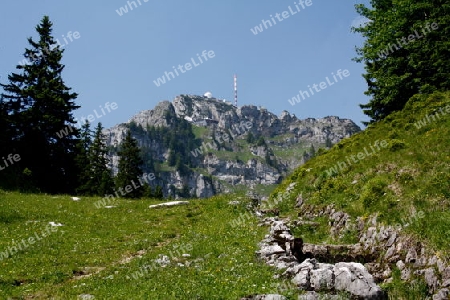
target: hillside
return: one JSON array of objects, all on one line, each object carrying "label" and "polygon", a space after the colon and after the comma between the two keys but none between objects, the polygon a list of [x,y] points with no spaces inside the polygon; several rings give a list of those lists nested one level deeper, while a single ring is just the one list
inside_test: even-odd
[{"label": "hillside", "polygon": [[390,299],[422,299],[434,295],[434,299],[448,299],[450,279],[450,157],[449,153],[450,141],[450,93],[436,93],[430,96],[413,96],[402,111],[394,113],[382,121],[370,126],[365,130],[335,145],[331,149],[312,159],[298,169],[276,189],[266,204],[276,201],[281,217],[296,220],[290,229],[308,243],[323,244],[358,244],[361,254],[376,255],[372,260],[364,262],[376,279],[389,293]]},{"label": "hillside", "polygon": [[164,208],[149,208],[151,204],[162,203],[156,200],[133,201],[120,199],[111,207],[96,208],[95,203],[101,198],[84,198],[74,202],[70,196],[27,195],[0,191],[0,267],[0,299],[153,299],[157,300],[180,299],[238,299],[247,295],[267,292],[283,292],[292,295],[292,300],[298,292],[285,290],[290,286],[288,282],[273,278],[273,270],[256,259],[254,253],[257,249],[257,244],[264,236],[266,229],[258,226],[255,217],[248,218],[247,223],[237,227],[230,222],[246,212],[246,199],[234,197],[232,203],[228,196],[217,196],[207,200],[191,200],[188,205]]},{"label": "hillside", "polygon": [[309,118],[302,121],[285,110],[278,116],[261,107],[247,105],[237,107],[218,99],[192,95],[180,95],[171,102],[167,101],[160,102],[154,109],[140,112],[125,123],[120,124],[104,131],[111,150],[112,170],[116,173],[118,161],[117,150],[122,141],[127,130],[131,129],[133,136],[138,142],[144,157],[144,172],[154,172],[156,179],[150,183],[154,189],[158,185],[162,187],[165,197],[179,198],[200,197],[209,197],[218,193],[250,190],[261,195],[266,195],[291,172],[313,156],[322,148],[326,148],[361,130],[352,120],[329,117],[318,119]]},{"label": "hillside", "polygon": [[[362,299],[328,287],[338,281],[333,272],[351,269],[366,276],[384,290],[390,299],[448,299],[450,278],[450,252],[449,170],[448,139],[450,124],[450,92],[427,97],[417,96],[411,99],[405,109],[339,143],[310,160],[282,182],[269,199],[256,208],[251,208],[251,200],[241,195],[220,195],[206,200],[194,199],[181,206],[156,208],[149,207],[162,202],[152,199],[138,201],[119,199],[109,206],[98,206],[99,197],[75,199],[66,195],[57,196],[24,194],[0,191],[0,265],[0,295],[14,299],[197,299],[313,299],[298,287],[323,294],[333,294],[330,299]],[[278,294],[287,297],[261,298],[266,294]],[[300,253],[296,245],[299,238],[303,239]],[[344,290],[352,290],[352,283],[348,281]],[[359,291],[359,285],[353,285],[353,290]]]}]

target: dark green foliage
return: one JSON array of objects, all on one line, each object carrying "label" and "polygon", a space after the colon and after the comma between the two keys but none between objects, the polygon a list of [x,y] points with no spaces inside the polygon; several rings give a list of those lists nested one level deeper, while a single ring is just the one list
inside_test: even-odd
[{"label": "dark green foliage", "polygon": [[260,137],[259,137],[256,144],[258,147],[261,146],[266,146],[266,144],[265,140],[262,136]]},{"label": "dark green foliage", "polygon": [[178,171],[181,176],[185,176],[189,174],[189,169],[182,161],[180,156],[177,156],[176,163],[176,167],[175,165],[176,171]]},{"label": "dark green foliage", "polygon": [[[6,107],[0,99],[0,157],[6,157],[9,153],[16,154],[15,148],[13,144],[13,136],[12,136],[10,119],[7,112]],[[16,165],[14,165],[0,171],[0,187],[5,189],[14,188],[21,185],[24,178],[18,178],[21,171],[21,168]]]},{"label": "dark green foliage", "polygon": [[177,162],[177,156],[173,150],[169,150],[169,152],[168,161],[167,161],[169,166],[175,166]]},{"label": "dark green foliage", "polygon": [[[121,145],[118,153],[119,157],[118,172],[116,179],[116,186],[125,190],[126,186],[132,185],[132,181],[133,182],[137,183],[139,178],[141,177],[143,173],[141,169],[143,162],[141,155],[140,150],[135,139],[131,136],[131,132],[132,131],[128,130],[125,138]],[[124,197],[127,198],[140,198],[143,194],[143,188],[134,188],[131,192],[125,194]]]},{"label": "dark green foliage", "polygon": [[[401,110],[409,99],[417,93],[428,93],[438,90],[442,91],[450,89],[450,3],[446,0],[427,1],[423,0],[373,0],[371,3],[372,9],[361,4],[356,6],[358,13],[371,21],[361,27],[352,29],[356,32],[361,33],[366,40],[362,48],[357,48],[358,57],[354,59],[365,64],[366,74],[363,75],[368,85],[368,89],[365,94],[372,97],[368,104],[361,105],[365,114],[369,116],[372,122],[381,120],[394,111]],[[439,29],[433,29],[430,24],[436,23]],[[409,40],[409,35],[415,35],[414,40]]]},{"label": "dark green foliage", "polygon": [[78,193],[91,196],[95,195],[100,196],[108,194],[113,192],[114,184],[111,174],[111,171],[108,167],[109,162],[107,149],[105,141],[105,137],[102,132],[103,128],[101,123],[98,123],[94,135],[94,139],[92,140],[88,122],[85,123],[82,128],[81,139],[78,146],[80,148],[80,152],[77,157],[77,162],[81,170],[80,175],[80,185],[77,189]]},{"label": "dark green foliage", "polygon": [[268,148],[266,152],[265,158],[265,162],[270,166],[278,170],[279,167],[275,156],[272,150]]},{"label": "dark green foliage", "polygon": [[159,199],[163,199],[164,196],[163,193],[162,187],[159,185],[157,185],[155,189],[154,196],[154,198]]},{"label": "dark green foliage", "polygon": [[76,189],[77,194],[86,195],[90,194],[86,189],[85,184],[89,179],[91,171],[89,156],[89,150],[92,144],[92,131],[90,128],[90,124],[87,120],[81,127],[80,139],[77,145],[77,155],[75,159],[79,171],[78,178],[78,186]]},{"label": "dark green foliage", "polygon": [[165,115],[170,122],[170,127],[161,127],[147,126],[145,130],[141,126],[131,122],[129,127],[133,135],[139,136],[149,142],[141,147],[143,162],[144,160],[143,169],[147,172],[158,172],[157,168],[163,161],[159,159],[150,145],[159,145],[160,148],[164,148],[169,151],[167,161],[168,165],[175,168],[184,174],[188,174],[189,167],[196,167],[195,157],[190,152],[201,146],[201,141],[195,138],[191,124],[186,120],[177,118],[170,112],[166,112]]},{"label": "dark green foliage", "polygon": [[13,149],[9,149],[8,145],[11,145],[12,140],[12,136],[10,128],[10,122],[7,110],[2,100],[0,100],[0,155],[3,155],[9,153],[8,151]]},{"label": "dark green foliage", "polygon": [[255,138],[253,134],[252,134],[250,131],[247,135],[246,139],[247,143],[252,144],[255,142]]},{"label": "dark green foliage", "polygon": [[307,161],[309,157],[307,152],[308,151],[304,150],[302,156],[303,156],[303,160],[306,162]]},{"label": "dark green foliage", "polygon": [[315,156],[316,155],[316,151],[314,145],[311,144],[309,151],[309,157],[311,158]]},{"label": "dark green foliage", "polygon": [[189,186],[186,184],[184,184],[182,188],[182,189],[177,192],[178,196],[182,198],[191,198],[190,189],[189,191]]},{"label": "dark green foliage", "polygon": [[330,139],[330,138],[327,137],[325,143],[326,148],[328,148],[328,149],[332,147],[333,145]]},{"label": "dark green foliage", "polygon": [[[78,108],[74,101],[77,97],[77,93],[71,93],[69,88],[65,85],[61,75],[64,68],[61,62],[63,52],[52,37],[52,24],[46,15],[36,29],[39,35],[39,40],[35,41],[31,38],[27,39],[31,47],[25,50],[24,57],[31,60],[28,65],[18,65],[17,68],[21,73],[14,73],[8,76],[9,83],[1,85],[5,92],[2,96],[1,103],[1,111],[9,116],[8,136],[3,138],[10,139],[10,151],[20,154],[22,159],[17,166],[21,171],[28,167],[30,180],[43,192],[58,193],[68,193],[74,191],[77,181],[76,177],[77,173],[75,161],[76,149],[79,133],[78,129],[71,126],[75,123],[72,112]],[[20,172],[15,174],[15,177],[21,177]]]},{"label": "dark green foliage", "polygon": [[142,196],[146,198],[153,198],[154,196],[152,189],[152,188],[149,184],[145,184],[142,188],[143,190],[143,194]]},{"label": "dark green foliage", "polygon": [[90,177],[87,183],[90,193],[94,195],[104,195],[112,192],[114,185],[111,175],[111,171],[108,167],[109,162],[107,149],[105,141],[105,137],[102,132],[103,128],[101,123],[99,123],[95,130],[94,139],[91,146],[89,150],[90,173]]}]

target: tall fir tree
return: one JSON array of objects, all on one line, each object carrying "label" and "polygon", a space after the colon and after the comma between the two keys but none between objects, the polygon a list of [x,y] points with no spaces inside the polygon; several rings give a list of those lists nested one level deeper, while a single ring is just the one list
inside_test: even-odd
[{"label": "tall fir tree", "polygon": [[311,144],[309,151],[309,157],[311,158],[316,156],[316,152],[315,148],[313,144]]},{"label": "tall fir tree", "polygon": [[360,105],[366,115],[370,117],[372,122],[381,120],[394,111],[401,110],[409,99],[416,93],[428,93],[438,90],[450,90],[450,3],[446,0],[370,0],[371,8],[361,4],[356,6],[357,12],[368,21],[361,26],[353,28],[354,31],[360,33],[366,40],[363,46],[357,49],[357,56],[354,60],[365,64],[366,72],[363,76],[368,84],[368,90],[364,93],[371,97],[368,103]]},{"label": "tall fir tree", "polygon": [[111,175],[111,171],[109,167],[108,168],[110,161],[109,161],[107,148],[105,140],[105,136],[103,133],[103,128],[101,123],[98,124],[95,130],[93,143],[89,150],[89,158],[91,166],[91,174],[90,179],[87,183],[90,185],[92,194],[99,195],[103,195],[108,194],[112,192],[114,187],[114,183]]},{"label": "tall fir tree", "polygon": [[163,191],[162,187],[159,185],[157,185],[155,189],[154,198],[157,199],[162,199],[164,198]]},{"label": "tall fir tree", "polygon": [[[34,41],[31,37],[27,39],[31,47],[25,50],[24,57],[29,60],[29,64],[16,66],[20,73],[13,73],[8,76],[9,84],[1,84],[4,90],[2,102],[10,118],[13,144],[22,158],[20,164],[23,169],[28,169],[33,181],[41,191],[53,193],[68,193],[73,191],[77,182],[76,178],[77,174],[75,161],[77,140],[79,133],[78,129],[69,126],[75,124],[72,112],[78,108],[74,101],[77,97],[77,93],[72,93],[70,88],[66,86],[62,78],[64,67],[61,63],[63,51],[52,36],[52,24],[48,16],[44,16],[36,30],[39,35],[39,41]],[[60,135],[56,133],[65,133]]]},{"label": "tall fir tree", "polygon": [[[118,173],[116,177],[116,187],[123,190],[129,185],[133,186],[133,182],[137,185],[139,185],[138,179],[144,174],[141,168],[143,161],[141,157],[141,152],[137,144],[137,142],[132,136],[129,129],[124,140],[120,146],[120,150],[118,152],[119,159],[118,168]],[[135,188],[133,187],[132,191],[124,194],[123,197],[128,198],[138,198],[142,197],[144,191],[142,187]]]},{"label": "tall fir tree", "polygon": [[91,195],[87,182],[89,181],[91,172],[91,166],[89,156],[89,150],[92,144],[92,131],[90,128],[90,124],[86,119],[86,122],[82,125],[80,133],[80,139],[77,145],[77,150],[76,163],[79,171],[78,176],[78,185],[76,189],[77,194],[82,195]]},{"label": "tall fir tree", "polygon": [[95,195],[100,196],[113,192],[114,184],[111,174],[111,171],[109,167],[109,161],[107,147],[105,141],[102,124],[98,123],[94,134],[93,141],[91,138],[91,132],[89,128],[89,123],[86,122],[82,128],[81,139],[78,145],[79,149],[79,153],[77,157],[77,162],[80,170],[80,184],[76,191],[82,194],[91,196]]},{"label": "tall fir tree", "polygon": [[[0,99],[0,157],[6,157],[10,154],[16,154],[17,152],[12,142],[12,136],[11,134],[9,117],[4,104]],[[20,175],[20,167],[16,164],[15,164],[7,168],[0,170],[0,188],[11,189],[18,188],[22,175]]]}]

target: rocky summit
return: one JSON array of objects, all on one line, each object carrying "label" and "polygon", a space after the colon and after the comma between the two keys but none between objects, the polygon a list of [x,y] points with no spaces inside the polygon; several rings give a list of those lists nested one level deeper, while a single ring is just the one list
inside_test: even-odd
[{"label": "rocky summit", "polygon": [[181,95],[170,101],[162,101],[153,109],[140,112],[131,118],[128,122],[117,125],[104,131],[110,151],[112,169],[116,174],[118,166],[117,151],[129,128],[133,136],[137,140],[144,158],[144,172],[155,172],[155,179],[150,182],[152,188],[161,187],[165,197],[179,198],[194,197],[209,197],[217,193],[241,190],[251,190],[257,195],[265,195],[289,173],[317,154],[343,139],[362,130],[352,121],[329,115],[321,119],[308,118],[303,120],[286,111],[277,116],[264,108],[251,105],[236,107],[224,100],[203,96]]}]

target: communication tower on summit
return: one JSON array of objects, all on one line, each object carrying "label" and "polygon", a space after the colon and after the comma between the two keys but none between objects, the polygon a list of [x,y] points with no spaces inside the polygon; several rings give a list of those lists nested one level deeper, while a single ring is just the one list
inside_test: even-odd
[{"label": "communication tower on summit", "polygon": [[237,100],[237,76],[235,73],[234,78],[234,101],[235,99],[234,103],[235,107],[239,106],[236,104],[238,103]]}]

